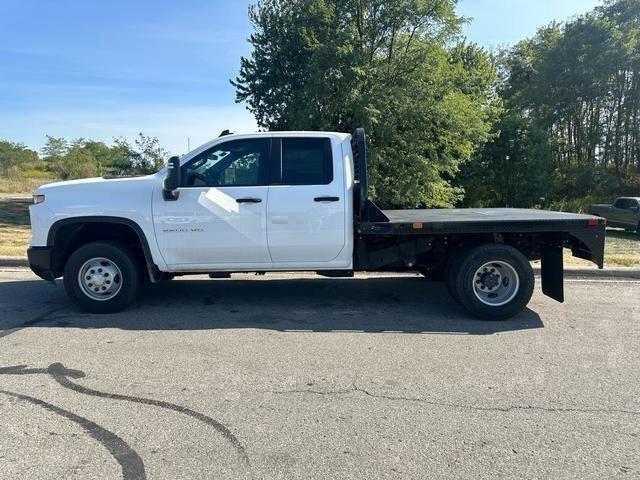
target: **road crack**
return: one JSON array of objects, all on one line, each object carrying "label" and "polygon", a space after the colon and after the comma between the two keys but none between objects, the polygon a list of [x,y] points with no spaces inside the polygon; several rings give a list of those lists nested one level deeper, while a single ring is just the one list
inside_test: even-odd
[{"label": "road crack", "polygon": [[361,387],[354,381],[350,388],[344,389],[321,391],[323,390],[305,389],[279,390],[266,392],[278,395],[299,394],[305,394],[327,396],[338,395],[361,394],[376,399],[397,402],[405,402],[418,403],[438,407],[450,408],[473,411],[487,412],[510,413],[516,411],[537,411],[549,413],[600,413],[609,414],[640,415],[640,411],[623,409],[601,408],[557,407],[547,407],[532,405],[513,405],[502,407],[490,407],[432,400],[426,398],[397,396],[373,393],[365,388]]}]

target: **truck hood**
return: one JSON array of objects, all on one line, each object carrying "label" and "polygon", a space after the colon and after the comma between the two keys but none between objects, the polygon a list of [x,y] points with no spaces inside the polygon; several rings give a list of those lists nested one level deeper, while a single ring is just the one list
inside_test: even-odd
[{"label": "truck hood", "polygon": [[36,190],[36,194],[45,196],[42,207],[47,209],[47,219],[52,222],[65,218],[81,216],[101,216],[124,217],[141,224],[148,222],[151,215],[152,194],[155,188],[162,185],[162,177],[160,173],[148,176],[109,179],[101,178],[93,178],[61,182],[45,185]]},{"label": "truck hood", "polygon": [[153,175],[125,177],[115,177],[111,178],[105,177],[98,177],[56,182],[43,185],[36,190],[35,194],[45,195],[50,194],[81,192],[86,192],[92,190],[96,191],[113,190],[114,192],[123,187],[131,188],[137,185],[143,186],[148,184],[154,180],[158,174]]}]

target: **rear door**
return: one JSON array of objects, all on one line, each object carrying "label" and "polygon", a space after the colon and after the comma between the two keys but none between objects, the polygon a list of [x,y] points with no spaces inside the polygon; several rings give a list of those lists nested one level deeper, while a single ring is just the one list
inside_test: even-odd
[{"label": "rear door", "polygon": [[273,171],[267,210],[267,233],[269,249],[274,264],[295,264],[299,266],[320,266],[337,258],[345,247],[346,240],[345,221],[346,209],[344,171],[341,167],[341,148],[339,144],[333,144],[330,137],[275,137],[273,141]]}]

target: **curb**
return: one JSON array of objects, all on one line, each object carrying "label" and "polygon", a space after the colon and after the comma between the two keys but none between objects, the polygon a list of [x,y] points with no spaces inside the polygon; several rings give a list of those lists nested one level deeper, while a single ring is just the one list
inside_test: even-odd
[{"label": "curb", "polygon": [[[633,279],[640,280],[640,269],[636,268],[626,268],[608,269],[606,268],[602,270],[587,268],[564,268],[564,274],[565,278],[604,279]],[[534,267],[535,276],[540,276],[541,270],[539,266]]]},{"label": "curb", "polygon": [[[607,269],[602,270],[587,268],[565,268],[564,273],[566,278],[588,278],[615,279],[619,278],[624,279],[635,279],[640,280],[640,268],[629,268]],[[9,267],[28,268],[29,265],[27,257],[0,257],[0,267]],[[534,266],[534,274],[540,277],[540,266]]]},{"label": "curb", "polygon": [[27,257],[0,257],[0,267],[24,267],[29,268],[29,263]]}]

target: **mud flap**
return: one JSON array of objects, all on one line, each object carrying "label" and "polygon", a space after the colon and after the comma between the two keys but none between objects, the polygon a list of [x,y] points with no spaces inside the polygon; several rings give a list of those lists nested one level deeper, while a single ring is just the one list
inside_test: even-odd
[{"label": "mud flap", "polygon": [[543,293],[549,297],[561,303],[564,303],[564,280],[563,257],[563,250],[561,246],[546,245],[542,247],[541,256],[541,267],[542,289]]}]

